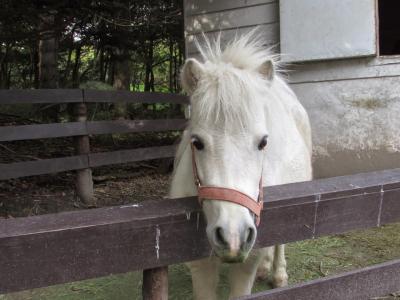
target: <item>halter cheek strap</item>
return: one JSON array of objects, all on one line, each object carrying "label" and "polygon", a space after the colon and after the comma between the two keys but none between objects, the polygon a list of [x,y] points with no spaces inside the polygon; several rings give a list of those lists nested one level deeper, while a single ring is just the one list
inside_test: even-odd
[{"label": "halter cheek strap", "polygon": [[258,226],[260,222],[260,216],[263,206],[263,198],[262,177],[260,178],[259,185],[259,192],[258,199],[256,200],[246,194],[234,189],[226,188],[222,187],[206,186],[202,186],[198,174],[197,167],[195,159],[195,150],[193,145],[191,142],[192,158],[192,162],[194,178],[196,185],[198,189],[198,197],[200,205],[206,200],[217,200],[231,202],[245,207],[249,209],[255,215],[256,219],[256,225]]}]

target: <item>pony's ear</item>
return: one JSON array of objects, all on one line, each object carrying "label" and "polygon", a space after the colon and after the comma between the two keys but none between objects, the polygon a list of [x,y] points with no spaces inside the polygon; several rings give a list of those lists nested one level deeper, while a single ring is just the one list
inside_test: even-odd
[{"label": "pony's ear", "polygon": [[202,75],[204,71],[202,64],[192,57],[191,59],[187,59],[182,69],[181,74],[181,83],[183,88],[189,95],[193,93],[193,92],[196,88],[198,82]]},{"label": "pony's ear", "polygon": [[271,60],[267,60],[262,64],[260,66],[257,70],[262,76],[270,81],[272,81],[275,75],[275,68],[272,61]]}]

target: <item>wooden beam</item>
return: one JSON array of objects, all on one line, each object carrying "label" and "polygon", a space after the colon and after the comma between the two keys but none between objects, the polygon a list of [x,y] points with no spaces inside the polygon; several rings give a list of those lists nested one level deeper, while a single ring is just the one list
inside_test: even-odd
[{"label": "wooden beam", "polygon": [[29,90],[0,90],[0,104],[42,103],[66,103],[89,102],[93,103],[100,102],[120,102],[143,103],[164,103],[189,104],[189,97],[184,95],[167,93],[149,92],[134,92],[118,90],[119,91],[109,91],[73,89],[41,89]]},{"label": "wooden beam", "polygon": [[[0,293],[4,293],[137,270],[150,269],[206,257],[211,253],[205,232],[205,224],[196,197],[179,199],[166,199],[135,204],[22,218],[0,220],[0,289]],[[400,221],[400,169],[382,171],[269,187],[265,188],[265,203],[258,232],[256,247],[263,247],[276,244],[314,238],[328,234],[341,233],[351,230],[374,227],[391,222]]]},{"label": "wooden beam", "polygon": [[162,267],[151,269],[147,269],[143,271],[143,279],[142,290],[143,300],[168,300],[168,266]]},{"label": "wooden beam", "polygon": [[[75,185],[76,194],[81,201],[85,203],[89,207],[96,207],[96,200],[94,197],[94,191],[92,175],[92,171],[89,167],[81,169],[76,170]],[[90,142],[88,134],[83,134],[75,137],[74,138],[75,153],[78,155],[84,155],[88,157],[90,153]],[[85,124],[87,120],[87,107],[85,103],[78,103],[74,105],[74,112],[73,116],[77,122],[80,122],[86,128]]]},{"label": "wooden beam", "polygon": [[149,92],[132,92],[123,90],[111,91],[89,90],[84,90],[84,102],[117,102],[140,103],[166,103],[185,104],[189,104],[189,97],[184,95],[167,93]]},{"label": "wooden beam", "polygon": [[[149,132],[157,131],[157,132],[177,130],[183,130],[187,124],[187,120],[183,119],[162,119],[158,120],[128,120],[76,122],[28,125],[10,126],[0,126],[0,142],[6,141],[27,140],[62,137],[88,135],[95,134],[126,133]],[[83,105],[81,102],[76,105]]]},{"label": "wooden beam", "polygon": [[50,138],[64,137],[82,135],[87,134],[87,132],[85,124],[80,122],[71,122],[67,123],[40,124],[31,125],[9,126],[0,126],[0,142],[9,141],[24,140],[28,140]]},{"label": "wooden beam", "polygon": [[10,104],[33,103],[70,103],[83,102],[82,89],[40,89],[30,90],[26,89],[24,90],[0,90],[0,104]]},{"label": "wooden beam", "polygon": [[399,259],[340,274],[322,278],[303,283],[298,284],[291,286],[266,291],[240,298],[242,300],[285,300],[289,299],[304,300],[317,300],[321,299],[338,300],[373,299],[400,290],[400,259]]},{"label": "wooden beam", "polygon": [[165,146],[142,148],[107,152],[91,153],[89,156],[89,165],[92,167],[97,167],[106,165],[119,164],[129,162],[133,162],[147,160],[172,157],[175,155],[176,146],[172,145],[170,146]]},{"label": "wooden beam", "polygon": [[30,176],[54,173],[87,168],[88,166],[88,160],[87,155],[77,155],[75,156],[39,160],[2,164],[0,162],[0,180]]},{"label": "wooden beam", "polygon": [[120,164],[130,162],[172,157],[175,155],[175,145],[166,146],[142,148],[107,152],[91,153],[59,158],[45,159],[34,161],[30,161],[2,164],[0,162],[0,180],[30,176],[55,173],[75,170],[86,169],[90,167],[96,167],[115,164]]},{"label": "wooden beam", "polygon": [[122,133],[150,132],[157,132],[177,130],[184,130],[187,124],[187,119],[161,119],[159,120],[126,120],[104,121],[97,121],[87,122],[88,132],[90,134],[99,134]]}]

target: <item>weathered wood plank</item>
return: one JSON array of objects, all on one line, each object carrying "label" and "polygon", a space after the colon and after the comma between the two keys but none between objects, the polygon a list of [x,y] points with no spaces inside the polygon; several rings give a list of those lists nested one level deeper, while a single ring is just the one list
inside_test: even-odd
[{"label": "weathered wood plank", "polygon": [[223,11],[235,9],[252,6],[265,4],[268,3],[273,3],[278,1],[276,0],[223,0],[213,1],[191,0],[184,0],[184,7],[185,15],[187,16],[200,14],[204,14],[219,11]]},{"label": "weathered wood plank", "polygon": [[322,278],[299,284],[292,286],[270,290],[239,298],[242,300],[286,300],[290,299],[303,300],[315,300],[319,299],[340,300],[357,300],[372,299],[375,297],[383,296],[396,291],[400,290],[400,261],[399,259],[348,272],[332,276]]},{"label": "weathered wood plank", "polygon": [[0,90],[0,104],[9,104],[32,103],[74,103],[83,101],[82,90],[78,89],[32,89],[30,90]]},{"label": "weathered wood plank", "polygon": [[95,167],[107,165],[117,164],[146,160],[173,157],[175,154],[175,146],[159,146],[161,147],[156,147],[140,148],[136,149],[115,151],[110,152],[94,153],[89,154],[89,163],[90,167]]},{"label": "weathered wood plank", "polygon": [[31,125],[9,126],[0,126],[0,141],[5,141],[28,140],[50,138],[65,137],[72,136],[83,135],[87,134],[85,123],[77,122],[70,122],[68,123],[39,124]]},{"label": "weathered wood plank", "polygon": [[[239,36],[253,30],[255,26],[249,26],[251,27],[246,27],[230,29],[214,32],[209,32],[205,34],[210,40],[215,39],[221,32],[221,44],[223,45],[234,38],[236,34]],[[269,24],[259,25],[259,31],[265,39],[269,47],[275,46],[279,44],[279,22]],[[190,56],[198,52],[195,45],[195,39],[201,42],[202,40],[202,34],[196,34],[194,35],[187,35],[186,40],[186,51]]]},{"label": "weathered wood plank", "polygon": [[[196,197],[181,199],[167,199],[123,206],[71,212],[17,219],[0,220],[0,292],[4,293],[14,291],[130,271],[155,268],[209,256],[210,251],[205,232],[205,224]],[[381,218],[387,207],[400,199],[400,169],[326,179],[309,182],[267,187],[265,191],[265,202],[256,246],[261,247],[315,237],[324,234],[340,233],[350,230],[375,226],[389,222],[400,221],[400,205],[394,206],[390,211],[390,218]],[[347,217],[341,221],[348,225],[329,221],[339,213],[344,213]],[[378,214],[364,213],[366,206],[375,208]],[[370,219],[362,222],[353,222],[352,217]],[[364,195],[367,202],[359,201],[359,195]],[[316,207],[323,202],[329,204],[324,208]]]},{"label": "weathered wood plank", "polygon": [[22,177],[54,173],[67,171],[86,168],[88,167],[88,160],[86,155],[78,155],[74,156],[59,158],[45,159],[34,161],[18,162],[16,163],[0,164],[0,180]]},{"label": "weathered wood plank", "polygon": [[97,167],[107,165],[117,164],[147,160],[173,157],[175,154],[176,146],[161,146],[159,147],[153,147],[116,151],[86,154],[60,158],[46,159],[13,163],[0,164],[0,180],[53,173],[75,170],[85,169],[91,167]]},{"label": "weathered wood plank", "polygon": [[93,121],[87,123],[88,133],[91,134],[99,134],[120,133],[141,132],[145,132],[158,131],[156,132],[175,130],[183,130],[187,124],[187,120],[183,119],[165,119],[161,120],[127,120],[105,121]]},{"label": "weathered wood plank", "polygon": [[165,103],[188,104],[190,99],[185,95],[151,92],[140,92],[118,91],[85,90],[77,89],[35,89],[33,90],[0,90],[0,104],[40,103],[62,103],[91,102],[121,102],[150,103]]},{"label": "weathered wood plank", "polygon": [[27,140],[62,137],[86,135],[91,134],[102,134],[140,132],[180,130],[183,130],[187,124],[187,120],[183,119],[163,119],[161,120],[128,120],[75,122],[63,123],[41,124],[30,125],[10,126],[0,126],[0,142],[5,141]]},{"label": "weathered wood plank", "polygon": [[168,267],[158,267],[160,268],[148,269],[143,271],[143,279],[142,290],[143,300],[168,300]]},{"label": "weathered wood plank", "polygon": [[151,92],[132,92],[123,90],[113,91],[86,90],[85,90],[84,91],[84,102],[119,102],[142,103],[166,103],[185,104],[189,104],[189,98],[185,95],[165,93]]},{"label": "weathered wood plank", "polygon": [[289,74],[289,80],[291,84],[298,85],[306,83],[313,83],[329,81],[333,81],[350,80],[371,78],[394,77],[400,77],[400,58],[380,57],[375,58],[362,58],[346,59],[331,61],[323,61],[293,64],[288,64],[288,66],[291,71]]},{"label": "weathered wood plank", "polygon": [[262,5],[247,7],[228,11],[218,12],[187,17],[186,22],[185,29],[188,34],[195,34],[203,32],[217,31],[225,29],[229,29],[242,27],[259,25],[273,23],[277,22],[279,19],[279,11],[277,3],[271,3]]}]

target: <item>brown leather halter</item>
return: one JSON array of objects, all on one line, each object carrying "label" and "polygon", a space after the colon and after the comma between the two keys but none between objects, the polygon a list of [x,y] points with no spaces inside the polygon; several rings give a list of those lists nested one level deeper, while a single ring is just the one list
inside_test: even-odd
[{"label": "brown leather halter", "polygon": [[215,200],[226,201],[238,204],[247,208],[254,214],[256,218],[255,222],[258,227],[260,220],[260,214],[262,210],[263,206],[263,198],[262,175],[259,182],[259,192],[258,199],[256,200],[245,194],[237,190],[223,187],[205,186],[202,185],[198,175],[197,166],[195,158],[195,151],[193,143],[191,143],[192,159],[193,172],[194,176],[195,183],[198,189],[198,199],[201,206],[204,200]]}]

